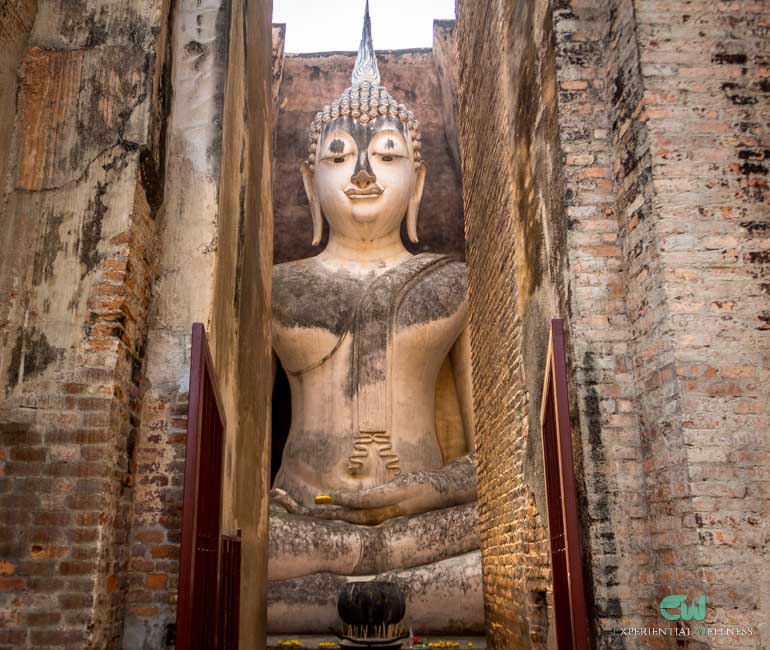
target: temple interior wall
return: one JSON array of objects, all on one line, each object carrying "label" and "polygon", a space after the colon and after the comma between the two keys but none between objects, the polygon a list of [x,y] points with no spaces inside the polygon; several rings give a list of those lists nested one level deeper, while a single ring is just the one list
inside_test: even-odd
[{"label": "temple interior wall", "polygon": [[[524,494],[532,491],[539,506],[536,467],[534,418],[540,397],[532,383],[542,381],[542,355],[548,316],[563,316],[568,327],[574,445],[577,456],[585,573],[596,646],[615,647],[613,625],[658,623],[657,601],[668,593],[709,593],[709,622],[754,625],[755,637],[764,631],[765,591],[751,588],[749,576],[767,572],[757,541],[766,537],[757,514],[768,510],[766,491],[756,473],[768,452],[759,432],[766,429],[768,402],[758,391],[767,373],[766,345],[765,238],[767,187],[764,148],[769,134],[759,118],[767,92],[764,24],[767,5],[660,4],[651,2],[523,3],[505,1],[458,4],[458,49],[460,57],[460,129],[468,252],[481,503],[488,620],[493,647],[526,647],[542,624],[525,592],[526,576],[538,573],[543,561],[515,538],[523,527]],[[483,56],[485,43],[506,43],[504,56]],[[668,639],[643,639],[638,647],[667,647]],[[465,99],[489,97],[485,114]],[[501,460],[503,448],[516,450],[512,458]],[[714,648],[731,643],[714,639]]]},{"label": "temple interior wall", "polygon": [[[113,647],[120,637],[127,584],[128,522],[131,503],[131,448],[141,392],[141,356],[149,298],[157,207],[154,181],[161,156],[158,146],[158,96],[148,92],[160,75],[163,57],[157,46],[165,27],[163,2],[91,3],[87,17],[69,3],[53,2],[40,7],[20,58],[18,84],[11,85],[15,112],[5,123],[14,143],[4,160],[2,250],[0,254],[0,380],[3,392],[0,422],[3,472],[1,542],[2,570],[2,642],[13,647]],[[111,23],[124,23],[126,30],[108,30]]]},{"label": "temple interior wall", "polygon": [[548,12],[527,10],[530,3],[484,3],[458,3],[458,39],[460,90],[459,126],[462,162],[469,287],[479,508],[488,639],[495,647],[547,647],[549,626],[550,578],[548,547],[545,541],[544,491],[539,447],[539,399],[547,340],[548,317],[561,313],[560,279],[563,252],[555,245],[562,236],[558,167],[553,159],[558,153],[553,56]]},{"label": "temple interior wall", "polygon": [[147,347],[147,387],[137,451],[137,493],[132,530],[131,584],[124,642],[127,647],[158,648],[164,641],[166,628],[175,621],[189,371],[190,326],[195,320],[205,323],[226,417],[222,533],[242,532],[242,569],[249,578],[241,583],[242,648],[259,648],[265,633],[264,609],[266,569],[267,493],[270,370],[270,271],[272,264],[272,226],[271,179],[270,12],[267,3],[210,2],[204,7],[196,1],[178,3],[175,16],[173,62],[174,99],[169,126],[166,200],[156,294]]},{"label": "temple interior wall", "polygon": [[[768,456],[768,336],[768,168],[768,34],[766,29],[770,8],[766,3],[730,4],[719,7],[707,2],[661,5],[643,0],[634,6],[641,100],[631,115],[622,115],[618,138],[625,122],[645,124],[647,168],[645,206],[635,215],[632,203],[620,220],[628,262],[629,308],[637,349],[635,365],[642,394],[643,444],[647,452],[651,539],[655,558],[655,582],[693,591],[706,587],[709,609],[706,621],[753,625],[756,648],[768,644],[768,574],[765,518],[769,507],[765,468]],[[617,177],[626,187],[635,156],[618,159]],[[627,77],[619,73],[612,81],[613,93],[623,93]],[[644,299],[644,288],[650,284],[657,287],[658,301]],[[714,647],[729,645],[729,641],[714,641]]]},{"label": "temple interior wall", "polygon": [[35,15],[32,3],[15,3],[3,8],[2,121],[15,127],[3,130],[3,238],[0,259],[0,371],[3,399],[0,409],[0,647],[163,648],[175,618],[191,323],[200,319],[207,327],[228,421],[223,526],[226,532],[242,530],[244,567],[255,579],[243,582],[244,647],[260,647],[264,633],[265,501],[269,420],[269,343],[269,274],[272,261],[272,216],[270,184],[270,3],[137,1],[133,2],[45,3]]}]

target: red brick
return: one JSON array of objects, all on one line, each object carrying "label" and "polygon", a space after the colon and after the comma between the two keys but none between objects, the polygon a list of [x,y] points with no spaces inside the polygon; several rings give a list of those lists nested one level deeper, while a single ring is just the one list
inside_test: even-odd
[{"label": "red brick", "polygon": [[146,579],[146,584],[149,589],[157,590],[161,590],[166,589],[168,582],[168,576],[164,574],[149,574]]},{"label": "red brick", "polygon": [[62,561],[59,566],[59,573],[64,576],[79,575],[90,575],[95,571],[96,567],[95,562],[85,561]]},{"label": "red brick", "polygon": [[91,607],[93,603],[93,596],[89,593],[66,593],[60,595],[58,599],[60,606],[64,609],[70,610],[73,609],[83,609]]},{"label": "red brick", "polygon": [[151,548],[151,556],[154,558],[177,558],[179,554],[179,547],[176,545],[161,545]]},{"label": "red brick", "polygon": [[24,590],[26,586],[26,582],[23,578],[15,577],[0,577],[0,592],[5,592],[20,591]]}]

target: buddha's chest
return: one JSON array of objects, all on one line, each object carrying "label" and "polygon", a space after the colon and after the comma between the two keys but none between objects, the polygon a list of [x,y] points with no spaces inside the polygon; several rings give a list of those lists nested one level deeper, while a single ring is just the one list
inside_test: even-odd
[{"label": "buddha's chest", "polygon": [[[445,354],[465,324],[466,266],[441,256],[420,255],[381,275],[361,278],[343,271],[331,272],[311,259],[275,267],[273,290],[273,333],[274,347],[285,369],[291,374],[305,373],[327,363],[340,363],[340,359],[331,359],[339,352],[354,366],[355,384],[362,387],[382,381],[389,370],[392,377],[439,354]],[[394,357],[400,359],[398,368],[392,368]]]}]

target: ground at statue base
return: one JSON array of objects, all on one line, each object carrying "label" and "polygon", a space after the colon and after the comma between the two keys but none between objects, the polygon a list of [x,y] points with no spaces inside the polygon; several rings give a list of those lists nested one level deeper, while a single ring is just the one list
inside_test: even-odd
[{"label": "ground at statue base", "polygon": [[[428,637],[419,637],[421,641],[426,643],[426,647],[431,648],[459,648],[463,650],[471,649],[474,650],[486,650],[487,646],[485,637],[448,637],[430,636]],[[298,648],[301,647],[308,649],[315,650],[319,648],[319,644],[323,642],[337,642],[338,638],[330,636],[307,636],[303,635],[295,636],[282,636],[269,636],[267,643],[267,650],[280,650],[293,647],[289,645],[278,645],[279,641],[287,642],[285,641],[297,640],[302,644],[301,646],[293,645]],[[441,642],[452,642],[452,645],[441,645]],[[407,648],[407,642],[404,641],[402,648]],[[459,646],[454,645],[455,641]]]}]

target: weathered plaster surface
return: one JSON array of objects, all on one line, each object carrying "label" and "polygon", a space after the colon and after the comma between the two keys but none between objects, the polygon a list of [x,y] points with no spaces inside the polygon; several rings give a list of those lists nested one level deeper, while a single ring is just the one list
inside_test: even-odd
[{"label": "weathered plaster surface", "polygon": [[[21,55],[18,86],[13,82],[15,118],[3,120],[16,145],[3,151],[3,240],[0,255],[0,378],[3,402],[0,408],[0,429],[3,464],[2,558],[11,581],[2,591],[3,640],[16,647],[114,647],[120,638],[127,583],[127,529],[130,504],[136,419],[142,388],[142,355],[153,270],[157,209],[155,180],[162,155],[159,141],[164,51],[161,45],[166,27],[164,2],[91,3],[88,8],[61,2],[44,3],[37,14],[28,42],[15,41]],[[7,3],[2,11],[23,11],[15,16],[31,18],[31,4]],[[107,29],[115,21],[125,29]]]},{"label": "weathered plaster surface", "polygon": [[[244,531],[244,566],[257,580],[244,582],[244,647],[263,647],[265,521],[267,400],[269,288],[271,262],[270,139],[270,15],[268,3],[175,3],[147,0],[124,2],[56,0],[44,3],[6,3],[0,12],[3,46],[0,109],[5,128],[0,143],[3,181],[0,285],[0,645],[18,648],[162,648],[172,637],[169,626],[174,620],[189,369],[189,332],[193,319],[208,324],[230,423],[224,527]],[[218,255],[218,238],[227,240],[227,254]]]},{"label": "weathered plaster surface", "polygon": [[[133,581],[124,647],[157,648],[175,619],[183,469],[191,323],[199,320],[206,325],[227,421],[222,520],[223,534],[242,533],[241,647],[261,648],[265,634],[266,526],[268,454],[270,353],[269,323],[272,216],[270,181],[271,110],[269,41],[270,13],[265,3],[196,2],[178,2],[174,21],[174,99],[170,121],[160,268],[147,345],[147,387],[138,452],[142,460],[135,508],[133,524]],[[147,573],[166,577],[158,586],[146,583]]]},{"label": "weathered plaster surface", "polygon": [[[16,92],[20,63],[25,50],[28,37],[34,23],[38,4],[38,0],[13,0],[4,3],[0,8],[0,124],[9,125],[14,122],[16,110]],[[13,145],[14,129],[4,128],[0,133],[0,187],[5,193],[10,150]]]}]

